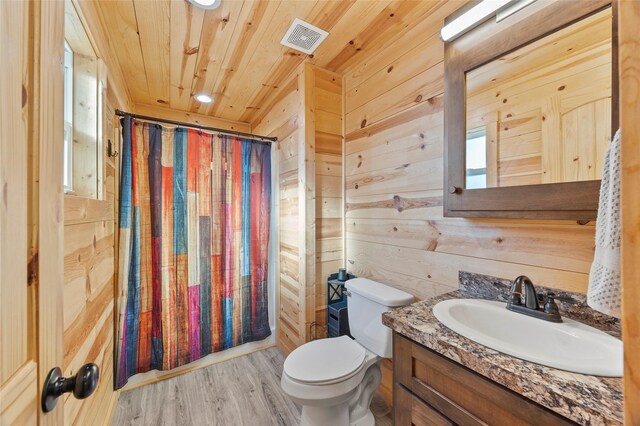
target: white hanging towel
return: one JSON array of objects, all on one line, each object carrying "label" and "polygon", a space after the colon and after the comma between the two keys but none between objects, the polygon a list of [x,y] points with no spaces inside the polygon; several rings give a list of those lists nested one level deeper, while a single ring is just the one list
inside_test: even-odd
[{"label": "white hanging towel", "polygon": [[620,130],[618,130],[608,148],[605,157],[600,191],[596,229],[595,254],[589,277],[589,286],[587,296],[588,305],[601,312],[615,317],[620,318],[621,299],[620,256],[621,241],[620,198],[621,169],[620,140]]}]

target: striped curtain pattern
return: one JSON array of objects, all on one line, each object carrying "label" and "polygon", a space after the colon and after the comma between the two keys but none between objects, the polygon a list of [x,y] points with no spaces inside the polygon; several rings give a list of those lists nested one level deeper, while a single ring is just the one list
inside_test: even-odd
[{"label": "striped curtain pattern", "polygon": [[119,325],[116,387],[121,388],[133,374],[155,369],[168,370],[198,359],[206,355],[245,343],[264,339],[271,334],[267,309],[267,273],[271,186],[270,145],[256,141],[206,133],[187,128],[167,128],[153,123],[139,122],[126,115],[122,120],[123,134],[119,220]]}]

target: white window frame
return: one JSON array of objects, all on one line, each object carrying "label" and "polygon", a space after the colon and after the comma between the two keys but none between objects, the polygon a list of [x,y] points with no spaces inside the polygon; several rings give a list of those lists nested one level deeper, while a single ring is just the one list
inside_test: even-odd
[{"label": "white window frame", "polygon": [[73,173],[74,169],[73,156],[73,115],[74,93],[73,87],[74,85],[73,62],[73,51],[65,39],[64,52],[64,135],[64,155],[63,180],[65,193],[69,193],[73,192]]}]

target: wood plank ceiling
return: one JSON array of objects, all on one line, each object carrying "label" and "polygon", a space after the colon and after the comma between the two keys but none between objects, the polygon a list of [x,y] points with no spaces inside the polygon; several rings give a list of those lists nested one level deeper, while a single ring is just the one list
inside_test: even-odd
[{"label": "wood plank ceiling", "polygon": [[[241,122],[253,123],[261,114],[260,107],[266,105],[278,86],[305,59],[323,68],[342,73],[368,52],[386,46],[398,37],[408,26],[421,20],[416,18],[430,13],[446,2],[433,0],[412,1],[390,0],[223,0],[219,10],[207,11],[196,8],[184,0],[104,0],[98,2],[103,26],[109,35],[132,97],[136,104],[159,105],[177,110],[194,112]],[[311,56],[279,45],[281,38],[296,16],[328,31],[330,35]],[[196,102],[192,95],[200,92],[213,94],[214,102],[207,105]]]}]

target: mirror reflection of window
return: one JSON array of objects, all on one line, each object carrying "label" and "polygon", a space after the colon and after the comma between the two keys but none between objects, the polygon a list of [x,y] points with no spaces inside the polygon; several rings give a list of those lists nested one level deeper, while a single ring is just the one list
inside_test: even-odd
[{"label": "mirror reflection of window", "polygon": [[470,189],[487,188],[487,171],[486,148],[486,129],[482,127],[467,131],[466,140],[466,188]]}]

